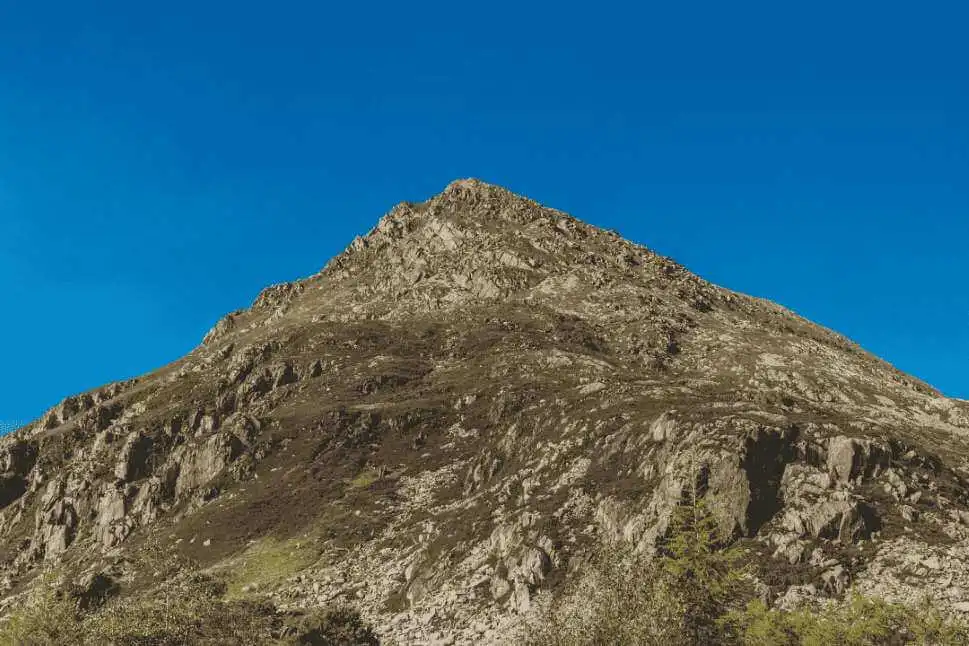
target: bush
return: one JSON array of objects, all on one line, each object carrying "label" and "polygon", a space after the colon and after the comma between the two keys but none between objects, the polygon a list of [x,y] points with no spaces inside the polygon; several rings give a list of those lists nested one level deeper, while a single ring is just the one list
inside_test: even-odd
[{"label": "bush", "polygon": [[76,598],[59,587],[45,582],[34,598],[0,626],[0,646],[106,646],[181,646],[187,644],[203,646],[231,644],[242,646],[274,644],[281,646],[377,646],[379,642],[375,634],[355,610],[347,608],[325,610],[312,615],[279,613],[272,604],[248,601],[223,599],[226,585],[203,574],[190,572],[146,594],[110,601],[97,611],[85,612]]},{"label": "bush", "polygon": [[674,512],[669,535],[655,558],[635,553],[615,544],[592,558],[576,581],[527,632],[525,643],[529,646],[597,646],[601,645],[656,646],[861,646],[911,644],[954,646],[969,643],[969,627],[949,617],[928,602],[911,607],[856,595],[843,602],[834,601],[794,611],[772,610],[754,596],[754,579],[742,565],[742,555],[718,534],[715,522],[701,498],[694,496]]},{"label": "bush", "polygon": [[80,621],[76,602],[67,595],[57,593],[48,579],[40,582],[40,589],[36,595],[6,619],[0,630],[0,646],[42,646],[77,643],[76,637],[80,630]]},{"label": "bush", "polygon": [[873,644],[915,644],[951,646],[969,644],[969,630],[964,623],[952,620],[944,615],[927,601],[915,607],[893,604],[883,600],[855,595],[845,603],[831,603],[821,607],[805,608],[791,612],[769,610],[763,602],[752,601],[744,611],[730,617],[739,630],[741,644],[770,644],[780,646],[829,646],[833,644],[848,646],[865,646]]},{"label": "bush", "polygon": [[724,540],[720,537],[715,520],[707,510],[702,498],[694,498],[674,511],[669,539],[661,546],[658,558],[634,552],[618,544],[610,545],[593,557],[576,584],[526,636],[529,646],[566,646],[607,644],[681,646],[696,644],[711,645],[730,643],[730,627],[723,621],[731,610],[742,610],[752,590],[752,583],[741,563],[741,555],[735,548],[721,549]]},{"label": "bush", "polygon": [[321,612],[302,617],[292,624],[294,641],[289,643],[311,646],[379,646],[379,640],[373,630],[365,624],[357,611],[347,607],[325,609]]}]

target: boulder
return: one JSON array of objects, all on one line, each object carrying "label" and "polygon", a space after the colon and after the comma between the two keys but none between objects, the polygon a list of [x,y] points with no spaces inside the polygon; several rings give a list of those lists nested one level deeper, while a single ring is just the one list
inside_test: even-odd
[{"label": "boulder", "polygon": [[146,476],[149,472],[149,459],[151,455],[152,439],[140,433],[136,432],[128,435],[119,455],[114,471],[115,477],[124,482],[129,482]]},{"label": "boulder", "polygon": [[875,522],[873,510],[865,504],[856,500],[825,500],[811,507],[803,517],[803,526],[806,533],[815,538],[836,539],[843,543],[850,543],[870,537],[871,533],[877,529]]},{"label": "boulder", "polygon": [[208,483],[220,473],[240,455],[244,449],[243,443],[235,434],[221,432],[212,436],[202,444],[190,447],[185,450],[177,461],[178,467],[178,475],[175,485],[175,495],[180,497]]},{"label": "boulder", "polygon": [[533,546],[525,548],[518,570],[519,575],[521,579],[530,585],[536,585],[544,580],[547,574],[551,571],[553,566],[552,561],[548,554],[542,548]]},{"label": "boulder", "polygon": [[68,594],[76,603],[79,610],[86,611],[92,611],[102,606],[105,602],[119,593],[121,588],[114,576],[105,572],[94,572],[86,575],[69,587]]},{"label": "boulder", "polygon": [[36,462],[37,452],[35,445],[21,441],[14,441],[0,448],[0,509],[3,509],[21,497],[27,490],[29,484],[27,477]]},{"label": "boulder", "polygon": [[827,446],[827,468],[837,483],[845,485],[853,481],[876,475],[891,464],[891,453],[890,449],[870,439],[854,438],[843,436],[829,438]]}]

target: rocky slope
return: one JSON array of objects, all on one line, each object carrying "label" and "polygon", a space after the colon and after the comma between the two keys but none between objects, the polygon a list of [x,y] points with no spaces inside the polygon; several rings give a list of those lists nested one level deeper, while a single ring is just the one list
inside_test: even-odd
[{"label": "rocky slope", "polygon": [[31,425],[0,439],[0,562],[8,607],[52,563],[80,576],[109,569],[124,579],[124,563],[150,540],[190,557],[227,578],[235,595],[271,597],[283,606],[306,607],[351,599],[389,640],[399,643],[508,643],[520,619],[571,576],[577,556],[606,537],[619,537],[646,550],[656,543],[685,487],[699,482],[722,525],[755,555],[765,597],[785,606],[805,597],[841,594],[850,586],[901,601],[925,592],[959,612],[969,612],[969,403],[946,398],[839,336],[772,304],[711,285],[664,257],[532,201],[475,180],[461,180],[423,204],[399,204],[314,277],[266,289],[250,308],[225,316],[190,355],[150,375],[69,398]]}]

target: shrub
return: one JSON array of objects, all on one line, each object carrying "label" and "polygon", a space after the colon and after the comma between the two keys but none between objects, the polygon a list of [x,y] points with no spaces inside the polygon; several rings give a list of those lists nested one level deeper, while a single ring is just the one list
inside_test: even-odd
[{"label": "shrub", "polygon": [[718,532],[716,522],[702,498],[693,497],[674,511],[670,534],[656,558],[635,552],[617,543],[609,546],[593,556],[576,584],[529,632],[525,641],[531,646],[563,646],[619,644],[634,646],[674,646],[698,644],[711,645],[728,643],[731,629],[723,620],[731,609],[742,609],[753,586],[740,562],[741,554],[734,548],[720,549],[725,542]]},{"label": "shrub", "polygon": [[268,644],[318,646],[377,646],[379,641],[357,612],[349,608],[325,610],[312,614],[280,614],[272,604],[240,600],[224,600],[225,584],[209,576],[196,572],[189,572],[167,582],[162,587],[134,597],[114,599],[95,611],[83,611],[75,596],[65,593],[65,589],[46,582],[32,599],[11,616],[0,628],[0,646],[179,646],[187,644],[206,646],[230,644],[241,646],[260,646]]},{"label": "shrub", "polygon": [[357,611],[346,606],[328,609],[302,617],[292,624],[292,639],[290,643],[311,646],[379,646],[379,639],[370,626],[366,625]]},{"label": "shrub", "polygon": [[70,644],[76,642],[76,636],[80,631],[80,617],[76,602],[67,595],[58,592],[50,579],[46,579],[38,585],[38,591],[15,612],[7,617],[0,630],[0,646],[47,646],[57,644]]},{"label": "shrub", "polygon": [[731,619],[739,629],[740,644],[770,644],[780,646],[829,646],[833,644],[848,646],[866,646],[874,644],[917,644],[941,646],[969,644],[969,630],[965,624],[947,617],[927,601],[913,607],[890,603],[884,600],[855,595],[844,603],[829,603],[822,606],[805,608],[795,611],[782,611],[770,610],[760,601],[751,602],[743,612],[733,615]]},{"label": "shrub", "polygon": [[576,582],[527,631],[525,642],[529,646],[597,646],[601,645],[656,646],[862,646],[908,644],[955,646],[969,643],[969,626],[946,615],[927,601],[913,607],[856,595],[845,601],[833,601],[793,611],[772,610],[754,596],[754,579],[742,565],[742,555],[718,534],[715,521],[702,500],[694,495],[675,511],[668,536],[656,557],[638,554],[618,545],[609,546],[589,560]]},{"label": "shrub", "polygon": [[687,643],[681,640],[685,610],[681,599],[663,577],[656,563],[616,545],[613,552],[593,556],[583,574],[560,601],[553,605],[540,624],[531,627],[524,641],[527,646],[568,646],[602,644],[667,644],[671,646]]}]

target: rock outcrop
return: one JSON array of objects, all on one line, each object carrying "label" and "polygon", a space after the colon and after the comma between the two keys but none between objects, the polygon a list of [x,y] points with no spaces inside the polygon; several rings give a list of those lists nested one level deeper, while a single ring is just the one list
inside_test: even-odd
[{"label": "rock outcrop", "polygon": [[125,572],[96,577],[154,542],[235,578],[270,551],[278,580],[238,581],[246,592],[294,609],[350,600],[387,636],[408,643],[509,643],[517,624],[567,581],[588,550],[609,536],[648,552],[663,538],[675,506],[692,490],[706,498],[721,528],[752,553],[767,599],[782,607],[809,596],[841,595],[853,587],[903,601],[927,593],[957,612],[969,612],[969,533],[969,403],[948,399],[833,333],[768,302],[717,288],[642,246],[494,186],[463,179],[425,203],[398,205],[314,277],[266,289],[252,306],[224,317],[190,355],[150,375],[69,398],[31,425],[0,440],[0,566],[9,596],[21,592],[45,563],[89,574],[80,592],[93,603],[116,590]]}]

